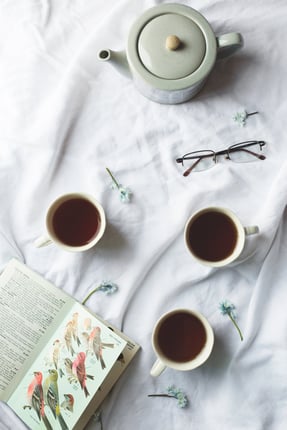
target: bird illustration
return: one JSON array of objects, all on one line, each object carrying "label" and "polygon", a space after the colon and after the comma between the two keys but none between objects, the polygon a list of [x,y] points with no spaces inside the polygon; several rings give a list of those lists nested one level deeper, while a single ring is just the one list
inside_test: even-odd
[{"label": "bird illustration", "polygon": [[[73,363],[71,359],[67,357],[64,361],[66,372],[67,377],[69,382],[71,383],[73,382],[77,382],[78,380],[77,376],[73,374],[72,368],[73,364]],[[94,376],[89,374],[86,374],[86,378],[89,379],[94,380]]]},{"label": "bird illustration", "polygon": [[71,359],[67,357],[66,357],[64,361],[65,368],[66,370],[66,374],[67,378],[70,383],[75,382],[77,382],[77,378],[73,375],[72,369],[72,365],[73,363]]},{"label": "bird illustration", "polygon": [[43,386],[44,399],[45,403],[49,406],[54,416],[58,420],[62,430],[68,430],[68,427],[61,414],[59,402],[58,382],[57,384],[58,374],[57,370],[53,369],[49,369],[49,374],[45,380]]},{"label": "bird illustration", "polygon": [[112,343],[110,343],[102,342],[102,346],[105,350],[106,347],[113,348],[114,348],[114,344]]},{"label": "bird illustration", "polygon": [[55,369],[59,369],[58,368],[60,353],[60,348],[61,344],[59,339],[56,339],[53,343],[53,349],[52,353],[53,361],[55,368]]},{"label": "bird illustration", "polygon": [[83,324],[84,330],[90,330],[91,328],[91,318],[88,317],[84,319]]},{"label": "bird illustration", "polygon": [[74,398],[72,394],[64,394],[64,396],[65,400],[62,402],[61,407],[62,408],[71,412],[73,412],[74,404]]},{"label": "bird illustration", "polygon": [[89,336],[88,331],[87,333],[86,331],[81,333],[81,339],[83,348],[86,352],[86,354],[88,354],[90,350],[89,341]]},{"label": "bird illustration", "polygon": [[86,397],[90,395],[86,386],[86,378],[87,380],[85,364],[86,356],[85,352],[79,352],[77,356],[72,365],[72,372],[79,382],[82,389],[83,390]]},{"label": "bird illustration", "polygon": [[78,347],[81,343],[80,340],[78,336],[78,320],[79,314],[80,313],[76,312],[74,314],[73,312],[72,321],[71,319],[72,325],[72,332],[73,338],[77,343]]},{"label": "bird illustration", "polygon": [[[51,425],[48,419],[45,414],[44,405],[44,399],[42,383],[42,379],[43,377],[41,372],[34,372],[34,377],[28,387],[27,393],[27,397],[29,405],[30,406],[26,406],[35,410],[40,421],[42,420],[47,430],[53,430]],[[25,405],[24,408],[25,410]]]},{"label": "bird illustration", "polygon": [[[93,348],[89,333],[87,332],[82,332],[81,334],[81,338],[83,347],[86,351],[87,356],[89,352],[91,353],[93,352]],[[103,349],[104,348],[108,347],[110,348],[114,348],[114,344],[112,343],[108,343],[102,342],[101,344]]]},{"label": "bird illustration", "polygon": [[107,368],[105,363],[102,355],[103,351],[102,352],[103,347],[101,339],[101,331],[100,327],[94,327],[89,336],[90,347],[94,353],[98,361],[99,360],[100,360],[101,368],[103,369]]},{"label": "bird illustration", "polygon": [[73,330],[74,330],[72,321],[69,321],[66,326],[65,329],[64,336],[65,342],[67,349],[71,354],[72,355],[74,355],[75,352],[72,345],[73,334]]}]

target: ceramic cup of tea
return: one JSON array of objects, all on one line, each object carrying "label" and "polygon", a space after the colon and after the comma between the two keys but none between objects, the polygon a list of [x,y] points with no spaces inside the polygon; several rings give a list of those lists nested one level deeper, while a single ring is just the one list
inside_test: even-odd
[{"label": "ceramic cup of tea", "polygon": [[239,257],[243,250],[245,243],[246,237],[259,232],[258,226],[252,226],[244,227],[238,218],[233,212],[226,208],[220,207],[207,207],[196,212],[189,218],[185,226],[184,237],[187,248],[196,260],[203,264],[213,267],[222,267],[231,263]]},{"label": "ceramic cup of tea", "polygon": [[166,368],[171,368],[176,370],[185,371],[194,369],[202,365],[207,360],[211,353],[214,342],[214,335],[212,327],[206,318],[200,313],[194,310],[184,309],[176,309],[163,314],[155,325],[152,335],[152,343],[157,359],[151,369],[150,374],[155,377],[160,375]]},{"label": "ceramic cup of tea", "polygon": [[79,252],[87,250],[96,245],[103,236],[106,226],[106,220],[104,210],[100,203],[92,196],[84,193],[69,193],[61,196],[54,201],[48,209],[46,216],[46,233],[38,238],[34,243],[36,247],[42,247],[53,243],[68,251]]}]

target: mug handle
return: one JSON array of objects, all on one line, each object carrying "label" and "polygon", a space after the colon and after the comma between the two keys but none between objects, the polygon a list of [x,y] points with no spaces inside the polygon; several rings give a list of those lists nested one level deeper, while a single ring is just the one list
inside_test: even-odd
[{"label": "mug handle", "polygon": [[159,376],[165,369],[166,367],[158,358],[152,367],[150,371],[150,375],[154,377],[155,377]]},{"label": "mug handle", "polygon": [[38,248],[46,246],[52,243],[52,241],[48,235],[42,235],[34,241],[34,246]]},{"label": "mug handle", "polygon": [[245,234],[248,236],[249,235],[255,234],[259,233],[259,229],[258,226],[247,226],[249,227],[244,227]]},{"label": "mug handle", "polygon": [[234,53],[243,46],[243,38],[241,34],[239,33],[227,33],[216,37],[217,43],[217,59],[219,59],[227,57],[233,54]]}]

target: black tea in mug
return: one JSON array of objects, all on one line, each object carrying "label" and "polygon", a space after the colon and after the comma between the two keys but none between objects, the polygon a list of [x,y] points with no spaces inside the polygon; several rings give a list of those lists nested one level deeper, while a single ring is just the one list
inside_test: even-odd
[{"label": "black tea in mug", "polygon": [[58,239],[65,244],[71,246],[81,246],[90,242],[98,233],[100,226],[100,217],[97,208],[88,200],[80,197],[76,197],[65,201],[59,205],[59,206],[55,211],[52,221],[53,230]]},{"label": "black tea in mug", "polygon": [[207,337],[205,328],[203,324],[196,316],[181,310],[180,312],[172,314],[163,321],[158,332],[158,345],[163,354],[169,359],[176,362],[184,362],[192,360],[201,352],[206,342]]},{"label": "black tea in mug", "polygon": [[190,225],[187,233],[188,245],[193,253],[198,257],[203,260],[215,262],[223,260],[229,257],[233,252],[236,246],[238,237],[237,228],[234,222],[229,216],[222,212],[212,210],[201,213]]}]

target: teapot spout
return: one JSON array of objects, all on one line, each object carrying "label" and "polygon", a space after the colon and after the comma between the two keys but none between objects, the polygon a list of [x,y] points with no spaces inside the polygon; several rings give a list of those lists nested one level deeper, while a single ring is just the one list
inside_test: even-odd
[{"label": "teapot spout", "polygon": [[108,61],[110,61],[113,66],[123,75],[128,78],[131,78],[131,75],[126,55],[125,51],[115,51],[108,49],[104,49],[99,51],[97,56],[99,60],[103,62]]}]

